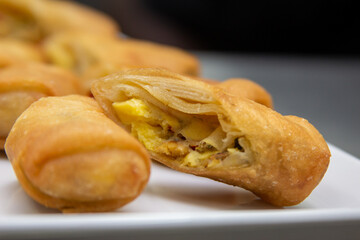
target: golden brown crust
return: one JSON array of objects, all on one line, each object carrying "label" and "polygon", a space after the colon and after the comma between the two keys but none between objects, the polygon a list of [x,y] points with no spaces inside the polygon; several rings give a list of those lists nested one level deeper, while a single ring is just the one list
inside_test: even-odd
[{"label": "golden brown crust", "polygon": [[73,30],[93,32],[101,35],[116,36],[120,31],[116,22],[104,14],[85,6],[71,1],[49,0],[0,0],[0,13],[2,12],[5,17],[3,23],[0,23],[0,36],[12,37],[37,42],[49,35],[56,32]]},{"label": "golden brown crust", "polygon": [[[154,159],[176,170],[201,176],[248,189],[269,203],[280,206],[288,206],[297,204],[304,200],[318,184],[325,173],[329,163],[330,152],[326,143],[321,134],[309,123],[304,119],[293,116],[283,116],[269,108],[244,98],[226,93],[221,89],[180,75],[157,69],[142,69],[123,72],[106,77],[94,83],[92,91],[96,99],[105,110],[109,117],[121,124],[115,113],[111,109],[111,103],[120,99],[123,93],[133,97],[141,98],[145,96],[149,99],[149,93],[164,105],[164,109],[180,109],[184,112],[194,114],[216,115],[228,123],[228,128],[239,133],[249,142],[249,146],[252,156],[247,166],[243,167],[218,168],[190,167],[172,158],[152,152],[151,154]],[[140,96],[135,93],[125,93],[121,91],[121,86],[132,86],[138,89],[146,89],[147,94]],[[161,98],[165,94],[170,94],[165,98]],[[172,86],[176,86],[173,93]],[[201,108],[206,107],[206,111]]]},{"label": "golden brown crust", "polygon": [[[5,139],[17,117],[31,104],[40,98],[46,96],[60,96],[80,93],[79,79],[69,72],[65,70],[55,67],[42,64],[28,63],[24,63],[22,64],[17,64],[0,70],[0,139]],[[2,149],[4,145],[0,145],[0,149]]]},{"label": "golden brown crust", "polygon": [[147,152],[136,140],[106,117],[93,99],[74,95],[65,97],[51,97],[43,98],[30,106],[17,120],[8,137],[5,146],[6,153],[24,190],[34,199],[47,207],[59,209],[64,212],[87,212],[110,211],[120,207],[131,201],[139,195],[148,181],[150,170],[150,162]]}]

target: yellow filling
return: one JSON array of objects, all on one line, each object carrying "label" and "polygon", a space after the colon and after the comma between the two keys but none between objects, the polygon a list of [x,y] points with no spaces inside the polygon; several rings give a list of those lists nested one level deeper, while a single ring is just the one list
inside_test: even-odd
[{"label": "yellow filling", "polygon": [[[220,127],[213,126],[205,119],[192,117],[184,119],[177,119],[173,116],[166,113],[157,107],[136,98],[133,98],[126,101],[113,103],[112,105],[119,119],[123,124],[131,126],[131,133],[149,150],[158,154],[163,154],[181,161],[182,165],[190,167],[197,167],[201,166],[210,168],[219,166],[228,159],[232,159],[228,156],[239,152],[239,149],[229,146],[226,151],[222,149],[221,143],[226,135]],[[232,160],[231,162],[236,163]]]}]

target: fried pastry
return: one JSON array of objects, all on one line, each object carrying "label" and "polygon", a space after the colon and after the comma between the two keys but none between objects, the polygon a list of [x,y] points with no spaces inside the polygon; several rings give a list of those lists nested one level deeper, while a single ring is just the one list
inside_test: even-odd
[{"label": "fried pastry", "polygon": [[[176,48],[148,42],[131,39],[119,39],[87,33],[79,32],[67,32],[54,35],[46,40],[44,46],[45,52],[52,63],[75,72],[86,79],[91,79],[104,76],[121,70],[142,67],[159,67],[187,75],[193,75],[195,76],[199,74],[199,62],[194,56],[182,50]],[[89,90],[92,81],[88,81],[88,86]]]},{"label": "fried pastry", "polygon": [[129,134],[106,117],[96,102],[92,98],[76,95],[61,97],[49,97],[43,98],[33,104],[19,117],[11,131],[5,145],[6,153],[12,165],[18,179],[23,188],[33,199],[47,207],[58,209],[64,212],[92,212],[109,211],[119,208],[136,198],[144,188],[148,180],[150,172],[150,162],[148,154],[141,144]]},{"label": "fried pastry", "polygon": [[294,116],[283,116],[271,109],[255,102],[232,94],[226,94],[223,89],[164,70],[158,69],[140,69],[125,71],[105,77],[95,82],[92,87],[92,92],[95,98],[111,119],[126,129],[142,143],[150,153],[152,158],[172,168],[183,172],[205,177],[247,189],[271,204],[279,206],[288,206],[297,204],[304,200],[318,184],[326,171],[329,162],[330,154],[328,147],[321,134],[307,120]]},{"label": "fried pastry", "polygon": [[44,96],[59,96],[80,93],[79,79],[71,73],[63,69],[43,64],[27,63],[10,66],[0,70],[0,149],[3,149],[3,144],[12,126],[19,115],[32,103]]},{"label": "fried pastry", "polygon": [[97,34],[113,36],[119,33],[119,26],[109,17],[95,10],[74,2],[69,1],[51,0],[0,0],[0,15],[1,19],[0,24],[0,37],[8,37],[17,38],[30,41],[37,42],[41,40],[45,37],[55,32],[73,30],[77,30],[93,32]]},{"label": "fried pastry", "polygon": [[0,39],[0,68],[2,68],[10,65],[22,63],[27,62],[44,62],[45,60],[43,55],[39,47],[33,44],[26,42],[13,39]]}]

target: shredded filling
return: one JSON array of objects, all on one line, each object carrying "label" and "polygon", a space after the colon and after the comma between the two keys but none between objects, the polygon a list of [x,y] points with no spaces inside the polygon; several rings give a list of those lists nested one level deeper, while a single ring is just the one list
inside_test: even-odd
[{"label": "shredded filling", "polygon": [[245,167],[250,164],[251,154],[249,150],[249,144],[245,137],[236,132],[224,132],[224,131],[216,115],[210,116],[206,115],[200,116],[186,115],[186,117],[176,116],[166,113],[156,106],[136,98],[133,98],[126,101],[113,103],[113,107],[117,115],[121,122],[130,128],[131,132],[148,150],[157,154],[162,154],[175,160],[188,167],[196,167],[215,168],[220,166],[227,167]]}]

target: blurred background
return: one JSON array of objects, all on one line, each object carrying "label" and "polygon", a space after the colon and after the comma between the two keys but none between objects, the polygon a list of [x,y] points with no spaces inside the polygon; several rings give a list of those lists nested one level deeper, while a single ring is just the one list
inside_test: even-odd
[{"label": "blurred background", "polygon": [[222,80],[234,77],[248,78],[262,85],[272,94],[276,110],[283,114],[297,115],[308,119],[324,136],[327,141],[360,158],[360,45],[360,15],[354,1],[324,1],[320,0],[306,1],[288,1],[282,0],[264,1],[248,1],[226,0],[217,1],[205,0],[193,0],[189,1],[179,0],[77,0],[108,14],[118,21],[124,34],[137,38],[180,47],[188,50],[200,58],[202,65],[202,73],[204,77]]},{"label": "blurred background", "polygon": [[177,0],[79,0],[79,1],[104,11],[121,23],[122,29],[125,34],[135,37],[178,46],[189,49],[252,52],[285,53],[312,54],[329,54],[358,55],[360,51],[360,38],[359,29],[360,17],[354,1],[326,1],[322,0],[304,1],[288,1],[284,0],[262,1],[257,0],[253,1],[225,0],[218,1],[210,0],[193,0],[189,1]]}]

